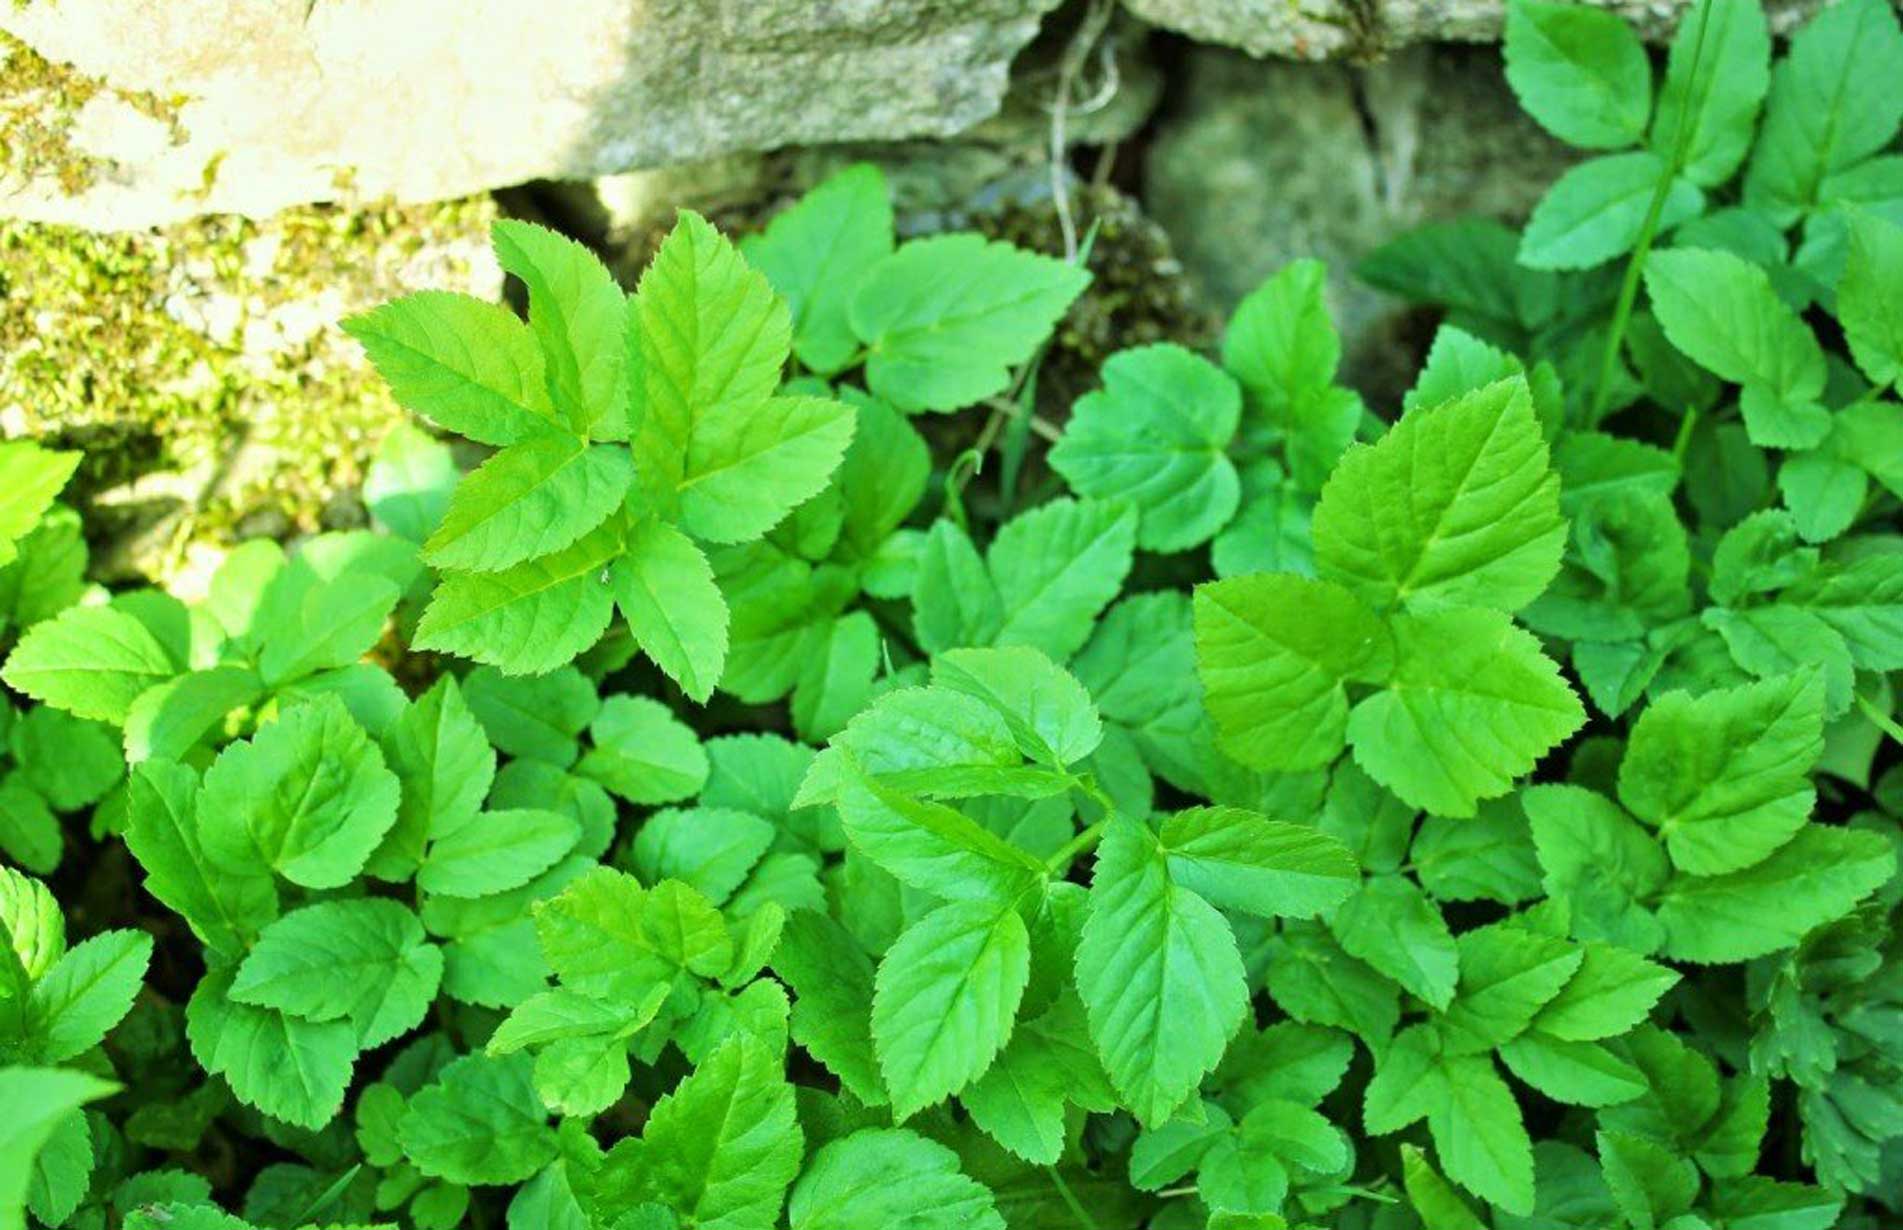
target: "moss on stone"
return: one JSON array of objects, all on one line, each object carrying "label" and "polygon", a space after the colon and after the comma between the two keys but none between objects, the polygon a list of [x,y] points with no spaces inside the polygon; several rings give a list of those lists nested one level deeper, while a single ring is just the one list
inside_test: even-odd
[{"label": "moss on stone", "polygon": [[100,234],[59,226],[0,221],[0,429],[86,449],[88,458],[75,488],[105,540],[133,539],[125,567],[162,575],[193,541],[228,539],[233,533],[281,533],[357,523],[363,516],[354,494],[376,443],[403,415],[336,323],[340,317],[409,290],[436,287],[493,294],[500,280],[488,263],[486,231],[494,209],[486,197],[426,206],[304,207],[259,222],[225,215],[151,232]]},{"label": "moss on stone", "polygon": [[180,116],[186,99],[121,89],[67,65],[48,60],[18,39],[0,30],[0,183],[52,178],[68,196],[82,193],[112,168],[111,160],[91,154],[75,146],[70,136],[82,109],[103,93],[166,125],[175,145],[186,138]]}]

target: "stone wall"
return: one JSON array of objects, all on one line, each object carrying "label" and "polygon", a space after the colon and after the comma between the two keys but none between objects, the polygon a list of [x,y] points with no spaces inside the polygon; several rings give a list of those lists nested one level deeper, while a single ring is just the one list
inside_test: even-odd
[{"label": "stone wall", "polygon": [[[994,113],[1004,92],[1009,64],[1054,0],[294,0],[8,0],[0,5],[0,29],[45,61],[67,67],[83,100],[71,109],[52,96],[8,91],[0,129],[37,124],[38,157],[10,154],[0,172],[0,215],[107,229],[143,227],[207,213],[268,214],[286,206],[350,195],[408,202],[449,198],[538,178],[578,178],[785,145],[953,134]],[[17,77],[21,63],[10,53],[0,79]]]},{"label": "stone wall", "polygon": [[[1130,10],[1151,23],[1203,41],[1239,48],[1257,57],[1270,56],[1300,60],[1367,59],[1422,42],[1495,40],[1499,37],[1506,7],[1502,0],[1122,0]],[[1666,38],[1692,0],[1584,0],[1619,13],[1653,40]],[[1823,0],[1766,0],[1765,7],[1775,29],[1789,28],[1818,7]]]}]

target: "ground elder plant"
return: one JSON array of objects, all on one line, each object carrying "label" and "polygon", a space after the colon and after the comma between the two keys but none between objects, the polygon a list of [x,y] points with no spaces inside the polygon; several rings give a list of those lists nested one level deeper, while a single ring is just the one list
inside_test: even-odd
[{"label": "ground elder plant", "polygon": [[1399,236],[1359,272],[1446,317],[1398,406],[1353,392],[1315,262],[1291,263],[1242,302],[1213,355],[1163,343],[1116,352],[1072,406],[1039,401],[1037,365],[1088,268],[967,234],[897,241],[884,181],[871,166],[843,171],[737,245],[686,213],[630,294],[582,246],[523,222],[496,227],[497,256],[526,292],[527,313],[425,290],[344,323],[418,423],[387,440],[363,491],[375,529],[240,544],[193,596],[89,586],[79,520],[57,500],[79,457],[26,441],[0,445],[0,1173],[0,1228],[497,1227],[513,1230],[1112,1230],[1874,1230],[1903,1218],[1903,753],[1894,682],[1903,665],[1903,155],[1903,32],[1882,0],[1832,4],[1776,49],[1756,4],[1720,0],[1691,8],[1661,64],[1605,9],[1510,4],[1507,76],[1536,121],[1591,154],[1556,184],[1521,232],[1469,221]]}]

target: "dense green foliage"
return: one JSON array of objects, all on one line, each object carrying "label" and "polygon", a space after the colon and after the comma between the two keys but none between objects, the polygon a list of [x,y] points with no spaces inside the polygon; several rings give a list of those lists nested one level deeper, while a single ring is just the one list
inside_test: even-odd
[{"label": "dense green foliage", "polygon": [[[632,294],[575,242],[511,221],[494,238],[528,313],[425,290],[345,323],[406,407],[487,457],[464,475],[439,434],[399,431],[365,487],[378,530],[239,545],[196,597],[90,588],[77,519],[55,502],[78,459],[28,442],[0,444],[0,747],[0,1227],[507,1226],[511,1230],[849,1230],[1153,1226],[1165,1230],[1828,1230],[1903,1217],[1903,783],[1893,675],[1903,670],[1903,219],[1903,34],[1884,0],[1841,0],[1799,31],[1779,61],[1756,4],[1707,0],[1683,22],[1654,95],[1652,57],[1604,10],[1514,2],[1505,38],[1509,80],[1540,124],[1597,155],[1558,181],[1521,234],[1484,222],[1426,227],[1377,251],[1360,273],[1447,316],[1403,404],[1369,407],[1345,383],[1319,265],[1293,263],[1241,304],[1215,357],[1165,343],[1116,353],[1043,449],[1032,445],[1039,356],[1088,277],[1084,267],[960,233],[899,242],[880,173],[848,169],[738,246],[685,213]],[[972,449],[934,457],[944,417],[985,417]]]}]

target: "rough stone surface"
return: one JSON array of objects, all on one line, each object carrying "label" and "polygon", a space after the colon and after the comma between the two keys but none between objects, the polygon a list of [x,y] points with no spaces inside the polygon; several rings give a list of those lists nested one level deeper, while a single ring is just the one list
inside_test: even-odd
[{"label": "rough stone surface", "polygon": [[318,205],[287,210],[262,223],[224,216],[142,233],[100,234],[49,224],[0,222],[0,436],[30,436],[87,453],[70,494],[82,503],[90,528],[107,547],[94,558],[101,579],[172,578],[200,547],[244,534],[279,535],[362,523],[354,493],[377,444],[393,424],[407,420],[337,320],[408,290],[429,287],[497,298],[503,279],[487,245],[494,204],[483,199],[352,212]]},{"label": "rough stone surface", "polygon": [[1371,392],[1387,390],[1410,355],[1393,338],[1398,304],[1352,277],[1354,262],[1387,238],[1424,221],[1478,214],[1518,220],[1573,157],[1520,112],[1505,83],[1498,55],[1491,50],[1445,46],[1410,49],[1370,68],[1259,62],[1227,49],[1197,48],[1182,65],[1181,97],[1157,134],[1145,168],[1145,202],[1151,214],[1169,231],[1189,274],[1213,306],[1224,311],[1289,260],[1313,256],[1328,262],[1333,312],[1344,333],[1346,378]]},{"label": "rough stone surface", "polygon": [[[1282,0],[1122,0],[1127,8],[1143,19],[1202,41],[1237,47],[1253,55],[1309,60],[1369,58],[1423,41],[1490,41],[1499,38],[1506,6],[1503,0]],[[1650,38],[1666,38],[1692,0],[1584,0],[1622,14]],[[1765,6],[1774,29],[1789,28],[1819,6],[1822,0],[1768,0]]]},{"label": "rough stone surface", "polygon": [[[14,36],[0,78],[18,77],[22,47],[67,74],[56,88],[23,91],[0,85],[0,215],[110,229],[144,226],[206,213],[267,214],[288,205],[340,198],[430,201],[538,178],[579,178],[786,145],[953,134],[993,114],[1003,96],[1009,63],[1056,0],[567,0],[556,6],[513,0],[162,0],[12,0],[0,6],[0,30]],[[31,129],[33,157],[12,133]]]}]

